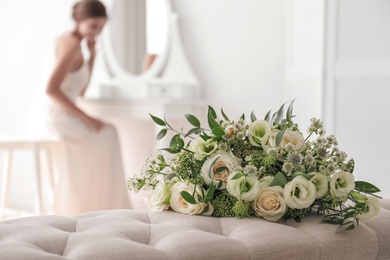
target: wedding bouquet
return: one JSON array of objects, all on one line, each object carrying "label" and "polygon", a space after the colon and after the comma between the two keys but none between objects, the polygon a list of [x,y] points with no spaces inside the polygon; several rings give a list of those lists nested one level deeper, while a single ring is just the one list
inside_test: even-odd
[{"label": "wedding bouquet", "polygon": [[198,214],[217,217],[258,217],[274,222],[284,219],[292,218],[299,221],[313,210],[325,216],[322,222],[327,223],[338,224],[341,228],[349,230],[354,229],[360,221],[375,217],[381,208],[379,197],[375,193],[381,191],[369,182],[355,181],[353,175],[354,161],[347,158],[347,154],[338,148],[336,138],[332,135],[326,136],[322,121],[315,118],[311,119],[305,139],[297,124],[293,122],[293,100],[284,113],[285,103],[275,113],[269,111],[263,120],[257,118],[253,111],[248,122],[244,114],[239,118],[231,121],[221,108],[221,118],[210,105],[207,114],[208,127],[204,128],[194,115],[186,114],[186,119],[193,126],[187,131],[174,129],[167,121],[150,114],[152,120],[162,128],[157,135],[157,140],[164,138],[168,132],[172,132],[169,147],[161,149],[147,159],[141,174],[128,179],[127,188],[136,192],[142,189],[149,190],[145,200],[149,209],[159,211],[172,209],[177,212],[192,215]]}]

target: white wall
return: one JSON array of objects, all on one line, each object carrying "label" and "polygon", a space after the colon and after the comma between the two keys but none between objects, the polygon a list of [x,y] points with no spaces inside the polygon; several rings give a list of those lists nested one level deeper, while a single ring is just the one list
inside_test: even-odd
[{"label": "white wall", "polygon": [[179,21],[180,31],[188,58],[201,82],[205,97],[210,100],[210,104],[216,109],[222,107],[232,117],[239,117],[244,111],[248,116],[253,109],[260,118],[271,108],[277,109],[285,100],[284,92],[285,26],[285,0],[276,1],[264,0],[185,0],[173,0],[173,8],[179,15]]}]

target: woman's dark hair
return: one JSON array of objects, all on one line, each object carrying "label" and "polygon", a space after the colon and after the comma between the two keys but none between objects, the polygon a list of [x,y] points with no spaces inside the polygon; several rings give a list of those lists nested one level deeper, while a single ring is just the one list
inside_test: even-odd
[{"label": "woman's dark hair", "polygon": [[72,16],[75,21],[77,21],[82,20],[87,18],[102,17],[107,17],[106,9],[102,2],[98,0],[78,0],[73,6]]}]

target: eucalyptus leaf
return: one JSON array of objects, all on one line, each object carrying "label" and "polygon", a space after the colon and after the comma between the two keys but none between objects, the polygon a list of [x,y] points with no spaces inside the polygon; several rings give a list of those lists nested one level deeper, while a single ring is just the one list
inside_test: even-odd
[{"label": "eucalyptus leaf", "polygon": [[276,136],[275,141],[276,147],[280,147],[279,146],[282,140],[284,134],[286,130],[287,129],[283,129],[281,132],[280,130]]},{"label": "eucalyptus leaf", "polygon": [[192,204],[197,204],[196,200],[195,199],[191,194],[186,191],[181,191],[180,194],[184,199],[185,200],[189,203]]},{"label": "eucalyptus leaf", "polygon": [[161,119],[149,113],[149,114],[154,122],[159,125],[162,126],[166,126],[166,122],[165,124],[164,120]]},{"label": "eucalyptus leaf", "polygon": [[221,109],[221,113],[224,118],[226,121],[230,121],[228,117],[224,112],[222,108]]},{"label": "eucalyptus leaf", "polygon": [[245,120],[245,114],[243,113],[240,118],[243,120]]},{"label": "eucalyptus leaf", "polygon": [[264,120],[269,122],[271,125],[272,122],[270,120],[271,115],[271,111],[270,109],[264,118]]},{"label": "eucalyptus leaf", "polygon": [[192,124],[192,125],[196,127],[200,127],[201,124],[199,120],[194,116],[190,114],[186,114],[185,117],[187,118],[188,122]]},{"label": "eucalyptus leaf", "polygon": [[286,184],[287,182],[287,180],[285,176],[282,172],[278,172],[275,176],[273,180],[272,181],[269,186],[271,187],[272,186],[282,186]]},{"label": "eucalyptus leaf", "polygon": [[284,107],[286,103],[284,103],[280,108],[277,113],[276,122],[277,124],[281,124],[283,118],[284,108]]},{"label": "eucalyptus leaf", "polygon": [[251,122],[255,122],[257,120],[256,116],[252,110],[251,115]]},{"label": "eucalyptus leaf", "polygon": [[272,126],[275,122],[275,118],[277,114],[277,112],[276,112],[272,115],[270,123]]},{"label": "eucalyptus leaf", "polygon": [[167,129],[165,128],[163,129],[161,129],[158,133],[156,137],[157,140],[161,140],[167,133]]},{"label": "eucalyptus leaf", "polygon": [[296,99],[294,99],[290,104],[286,113],[286,117],[288,122],[291,122],[291,120],[293,116],[292,117],[293,108],[293,104]]},{"label": "eucalyptus leaf", "polygon": [[219,127],[219,125],[215,118],[210,114],[212,113],[209,113],[207,118],[208,120],[209,127],[212,129],[218,127]]},{"label": "eucalyptus leaf", "polygon": [[175,144],[179,147],[184,147],[184,140],[179,136],[175,138],[177,139],[176,140],[177,144]]}]

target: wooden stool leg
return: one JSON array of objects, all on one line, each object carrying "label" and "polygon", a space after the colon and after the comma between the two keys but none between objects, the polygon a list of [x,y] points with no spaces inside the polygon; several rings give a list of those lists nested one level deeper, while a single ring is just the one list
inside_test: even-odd
[{"label": "wooden stool leg", "polygon": [[0,211],[0,215],[2,218],[5,214],[5,211],[8,205],[8,200],[9,190],[11,182],[12,162],[12,158],[13,154],[12,153],[12,149],[8,149],[5,153],[3,165],[3,169],[2,184],[1,190]]},{"label": "wooden stool leg", "polygon": [[[46,156],[48,171],[48,179],[49,189],[48,204],[46,204],[50,207],[51,204],[54,197],[54,186],[55,188],[54,178],[53,167],[52,156],[51,151],[52,153],[52,146],[51,144],[47,144],[45,147]],[[49,211],[48,213],[50,213]]]},{"label": "wooden stool leg", "polygon": [[40,148],[39,144],[35,143],[33,145],[33,152],[35,164],[35,179],[36,191],[35,196],[36,204],[35,202],[36,208],[36,214],[41,215],[43,214],[43,210],[42,206],[43,204],[42,200],[43,196],[42,197],[41,177],[41,167],[40,162],[41,164],[40,155]]}]

